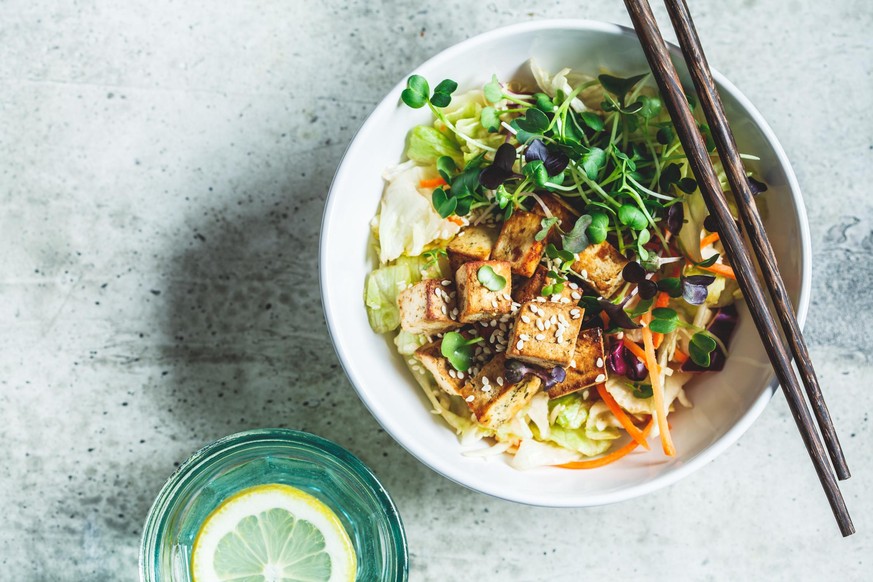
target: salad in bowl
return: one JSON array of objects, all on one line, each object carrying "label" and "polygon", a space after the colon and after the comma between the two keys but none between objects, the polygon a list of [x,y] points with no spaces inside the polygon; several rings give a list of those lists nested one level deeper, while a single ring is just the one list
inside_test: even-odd
[{"label": "salad in bowl", "polygon": [[[591,76],[568,68],[549,72],[531,60],[513,79],[485,78],[481,85],[462,92],[451,78],[434,85],[419,74],[410,76],[400,98],[407,107],[430,110],[433,120],[409,129],[402,161],[384,171],[385,188],[371,228],[379,263],[364,280],[364,301],[373,332],[389,335],[436,413],[459,435],[459,454],[470,456],[510,455],[509,465],[521,470],[545,465],[588,470],[615,462],[640,447],[672,457],[678,448],[670,433],[670,412],[693,406],[693,392],[686,389],[696,376],[724,369],[738,315],[739,289],[671,122],[647,74],[622,78],[605,72]],[[748,176],[756,192],[767,190],[764,183]],[[712,146],[705,123],[699,128]]]}]

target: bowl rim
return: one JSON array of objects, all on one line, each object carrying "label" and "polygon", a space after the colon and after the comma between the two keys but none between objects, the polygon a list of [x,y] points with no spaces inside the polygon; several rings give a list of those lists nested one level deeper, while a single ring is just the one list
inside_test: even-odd
[{"label": "bowl rim", "polygon": [[[584,19],[546,19],[500,27],[469,38],[439,52],[405,75],[379,102],[347,145],[330,186],[322,218],[319,248],[319,277],[323,311],[332,343],[342,366],[363,403],[384,430],[413,457],[440,475],[471,490],[505,500],[533,506],[552,507],[588,507],[620,502],[653,492],[668,486],[706,465],[738,440],[751,426],[767,406],[779,384],[772,372],[766,387],[748,410],[724,434],[686,462],[663,474],[647,481],[619,490],[566,500],[543,499],[532,495],[506,491],[496,482],[485,486],[474,486],[465,482],[465,470],[446,465],[428,454],[427,449],[399,439],[388,423],[374,413],[371,396],[361,386],[365,384],[353,371],[351,352],[347,352],[339,340],[342,326],[335,318],[326,268],[328,247],[326,240],[339,197],[336,187],[343,172],[343,167],[352,144],[375,123],[375,116],[385,105],[387,97],[401,90],[407,77],[422,68],[470,50],[481,44],[524,33],[554,30],[581,32],[594,31],[619,36],[638,38],[634,30],[624,25]],[[735,99],[762,133],[785,173],[788,189],[796,209],[794,216],[801,243],[799,248],[801,271],[800,290],[797,307],[797,317],[802,330],[809,310],[811,282],[811,242],[807,213],[796,176],[785,152],[772,129],[758,110],[746,96],[722,74],[713,68],[712,73],[718,87]],[[684,64],[679,46],[667,41],[668,50],[676,62]]]},{"label": "bowl rim", "polygon": [[189,456],[165,481],[147,513],[140,542],[139,557],[140,581],[158,580],[153,577],[154,558],[159,546],[159,538],[163,534],[168,517],[177,497],[199,468],[207,466],[218,457],[235,449],[259,443],[275,442],[321,453],[329,457],[352,473],[359,477],[364,486],[368,487],[384,512],[394,551],[397,568],[397,580],[407,580],[409,564],[408,542],[401,516],[391,496],[370,468],[354,454],[331,440],[308,432],[284,428],[259,428],[237,432],[207,443]]}]

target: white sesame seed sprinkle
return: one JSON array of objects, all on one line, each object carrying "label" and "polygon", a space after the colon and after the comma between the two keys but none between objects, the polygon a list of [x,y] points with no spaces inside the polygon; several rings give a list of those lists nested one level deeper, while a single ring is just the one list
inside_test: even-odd
[{"label": "white sesame seed sprinkle", "polygon": [[492,327],[496,327],[498,323],[497,319],[492,319],[490,323],[491,328]]},{"label": "white sesame seed sprinkle", "polygon": [[539,319],[536,322],[536,326],[540,331],[544,331],[545,330],[545,326],[543,322],[543,320]]},{"label": "white sesame seed sprinkle", "polygon": [[535,338],[537,341],[544,341],[545,339],[545,335],[543,334],[537,334],[536,333]]},{"label": "white sesame seed sprinkle", "polygon": [[465,375],[466,374],[462,371],[458,371],[457,374],[458,379],[464,379]]},{"label": "white sesame seed sprinkle", "polygon": [[447,309],[445,305],[442,305],[441,307],[441,311],[443,315],[447,315]]},{"label": "white sesame seed sprinkle", "polygon": [[475,398],[474,395],[470,395],[464,400],[467,402],[472,402],[474,399]]},{"label": "white sesame seed sprinkle", "polygon": [[483,383],[482,390],[485,394],[486,392],[486,394],[491,392],[492,388],[490,385],[484,384]]},{"label": "white sesame seed sprinkle", "polygon": [[442,280],[441,283],[442,286],[447,286],[451,285],[451,281],[449,280]]},{"label": "white sesame seed sprinkle", "polygon": [[502,296],[505,300],[510,301],[511,301],[511,297],[509,294],[505,293],[503,293]]},{"label": "white sesame seed sprinkle", "polygon": [[576,360],[574,359],[570,361],[570,367],[574,368],[578,367],[576,365]]},{"label": "white sesame seed sprinkle", "polygon": [[525,341],[529,341],[529,339],[530,339],[528,334],[523,333],[519,335],[520,340]]},{"label": "white sesame seed sprinkle", "polygon": [[498,307],[498,303],[497,300],[492,300],[491,304],[493,308],[497,308]]},{"label": "white sesame seed sprinkle", "polygon": [[498,376],[496,380],[496,381],[499,386],[503,386],[504,384],[504,379],[502,376]]},{"label": "white sesame seed sprinkle", "polygon": [[482,379],[483,386],[484,385],[488,385],[490,382],[489,378],[486,376],[485,375]]},{"label": "white sesame seed sprinkle", "polygon": [[578,290],[579,288],[578,284],[574,282],[570,282],[569,285],[570,289],[574,290]]},{"label": "white sesame seed sprinkle", "polygon": [[516,349],[520,351],[521,350],[522,350],[524,346],[524,342],[521,340],[519,340],[516,345]]},{"label": "white sesame seed sprinkle", "polygon": [[603,359],[602,357],[598,357],[595,363],[598,368],[603,367]]},{"label": "white sesame seed sprinkle", "polygon": [[529,305],[529,309],[535,314],[537,313],[538,309],[536,305],[532,303]]},{"label": "white sesame seed sprinkle", "polygon": [[571,294],[572,299],[577,300],[577,301],[581,299],[582,295],[577,291],[573,291]]},{"label": "white sesame seed sprinkle", "polygon": [[606,380],[606,376],[605,375],[601,373],[602,374],[598,374],[594,381],[600,383],[605,381]]},{"label": "white sesame seed sprinkle", "polygon": [[454,369],[450,369],[448,373],[451,378],[457,378],[457,373]]}]

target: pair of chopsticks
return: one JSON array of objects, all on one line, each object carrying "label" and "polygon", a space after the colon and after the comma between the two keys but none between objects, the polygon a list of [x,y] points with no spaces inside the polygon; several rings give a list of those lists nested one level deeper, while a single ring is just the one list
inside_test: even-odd
[{"label": "pair of chopsticks", "polygon": [[[693,115],[648,0],[625,0],[626,6],[709,211],[716,221],[720,239],[729,255],[740,287],[817,473],[843,536],[854,534],[854,528],[836,479],[792,368],[791,359],[768,306],[749,254],[723,194],[704,141]],[[777,266],[776,259],[763,227],[743,165],[710,70],[685,0],[664,0],[681,48],[735,198],[743,224],[748,234],[765,282],[802,380],[817,423],[825,442],[837,479],[847,479],[850,475],[799,325]]]}]

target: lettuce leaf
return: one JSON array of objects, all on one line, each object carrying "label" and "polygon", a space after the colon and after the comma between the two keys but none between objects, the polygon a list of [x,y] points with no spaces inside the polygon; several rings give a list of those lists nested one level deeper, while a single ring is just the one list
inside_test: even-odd
[{"label": "lettuce leaf", "polygon": [[609,449],[611,442],[608,440],[594,440],[590,438],[583,429],[570,429],[557,425],[552,427],[549,440],[563,447],[580,453],[586,456],[595,456],[604,453]]},{"label": "lettuce leaf", "polygon": [[406,154],[408,158],[420,164],[431,166],[435,166],[437,159],[443,156],[450,156],[458,165],[462,165],[462,153],[460,148],[454,140],[431,125],[420,125],[413,128],[408,135]]},{"label": "lettuce leaf", "polygon": [[365,280],[365,286],[364,299],[367,310],[368,319],[372,329],[377,333],[384,333],[396,329],[400,323],[399,311],[397,305],[397,294],[409,285],[421,280],[421,276],[417,269],[410,268],[409,264],[398,264],[383,267],[375,270],[368,274]]},{"label": "lettuce leaf", "polygon": [[460,229],[459,225],[447,219],[443,219],[434,208],[431,199],[431,192],[419,188],[420,180],[435,177],[436,171],[415,166],[396,175],[388,184],[383,195],[378,219],[375,223],[379,245],[380,263],[385,264],[403,255],[414,257],[420,255],[427,246],[439,240],[448,240],[455,236]]}]

